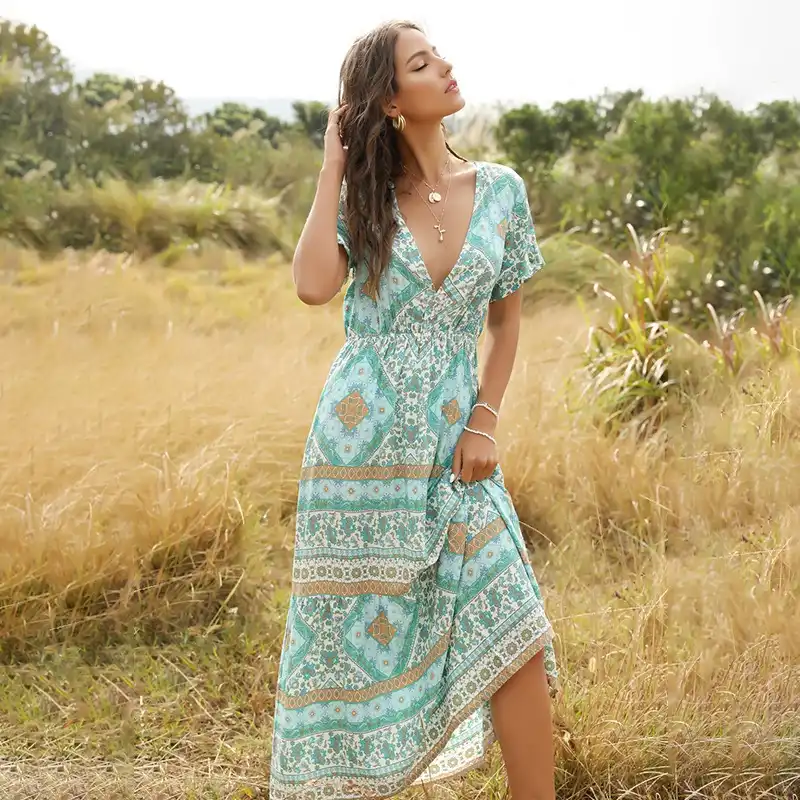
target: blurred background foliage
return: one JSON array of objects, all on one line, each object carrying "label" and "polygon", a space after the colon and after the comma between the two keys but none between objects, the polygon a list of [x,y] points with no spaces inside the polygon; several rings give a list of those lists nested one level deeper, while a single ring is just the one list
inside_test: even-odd
[{"label": "blurred background foliage", "polygon": [[[672,248],[670,314],[684,320],[708,319],[708,303],[723,315],[744,307],[756,310],[754,290],[769,302],[796,292],[800,275],[800,103],[783,99],[743,111],[712,94],[680,99],[645,99],[639,90],[555,103],[549,110],[530,103],[496,113],[484,110],[451,121],[452,141],[465,156],[506,162],[525,178],[540,235],[554,269],[550,277],[566,292],[587,292],[605,269],[604,253],[621,258],[630,251],[629,224],[644,241],[665,228]],[[291,121],[233,101],[196,117],[165,83],[98,73],[79,83],[59,49],[42,30],[0,20],[0,236],[48,256],[67,248],[93,248],[148,256],[166,254],[210,243],[237,248],[253,256],[291,253],[312,198],[328,110],[321,102],[295,102]]]}]

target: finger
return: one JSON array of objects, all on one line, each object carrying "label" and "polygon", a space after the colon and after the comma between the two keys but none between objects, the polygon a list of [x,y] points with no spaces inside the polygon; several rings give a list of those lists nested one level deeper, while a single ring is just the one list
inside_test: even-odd
[{"label": "finger", "polygon": [[347,107],[346,102],[336,108],[330,113],[330,117],[337,122]]},{"label": "finger", "polygon": [[462,480],[465,482],[469,482],[472,480],[474,468],[474,464],[472,460],[467,459],[463,461],[462,468]]},{"label": "finger", "polygon": [[457,478],[461,470],[461,450],[460,446],[457,446],[454,453],[453,461],[451,469],[451,476],[450,478],[451,482]]},{"label": "finger", "polygon": [[338,128],[340,121],[341,115],[344,107],[341,107],[334,110],[330,111],[328,115],[327,126],[330,129],[335,127]]}]

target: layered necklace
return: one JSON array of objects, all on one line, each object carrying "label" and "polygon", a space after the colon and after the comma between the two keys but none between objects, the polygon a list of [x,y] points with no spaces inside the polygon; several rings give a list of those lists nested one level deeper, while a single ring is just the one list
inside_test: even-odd
[{"label": "layered necklace", "polygon": [[[425,184],[430,191],[427,198],[428,202],[426,203],[425,198],[419,190],[415,181],[411,181],[413,187],[425,206],[430,212],[436,221],[433,227],[437,230],[439,237],[439,243],[443,242],[446,231],[442,226],[447,201],[451,182],[451,162],[448,154],[448,159],[439,176],[436,183],[433,187],[423,178],[421,179],[403,165],[403,170],[412,178]],[[439,184],[446,170],[448,174],[447,185],[443,202],[441,215],[438,217],[431,206],[442,201],[442,197],[438,190]]]}]

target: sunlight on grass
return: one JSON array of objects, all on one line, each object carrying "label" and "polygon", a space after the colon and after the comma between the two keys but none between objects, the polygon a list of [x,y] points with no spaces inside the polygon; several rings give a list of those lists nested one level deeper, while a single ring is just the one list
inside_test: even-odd
[{"label": "sunlight on grass", "polygon": [[[329,364],[343,340],[340,297],[329,308],[306,308],[293,295],[288,267],[266,268],[217,251],[165,269],[116,256],[72,257],[8,269],[0,286],[0,660],[0,786],[10,798],[43,786],[50,796],[124,797],[226,797],[267,787],[272,700],[290,583],[294,507],[303,445]],[[705,797],[781,797],[799,775],[800,618],[796,613],[800,583],[800,399],[800,373],[790,364],[778,364],[744,382],[707,381],[682,413],[646,442],[605,437],[588,414],[570,410],[565,382],[581,365],[588,323],[577,307],[539,304],[524,319],[517,364],[505,401],[499,432],[502,462],[555,629],[565,692],[555,706],[559,798],[676,797],[692,788]],[[504,798],[502,764],[496,747],[486,767],[433,791],[437,797]],[[26,765],[16,773],[3,759]]]}]

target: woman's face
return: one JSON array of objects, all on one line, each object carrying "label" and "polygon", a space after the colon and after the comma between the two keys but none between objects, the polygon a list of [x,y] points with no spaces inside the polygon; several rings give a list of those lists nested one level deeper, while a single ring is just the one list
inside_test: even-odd
[{"label": "woman's face", "polygon": [[438,53],[436,49],[421,32],[414,29],[402,29],[399,34],[395,46],[395,79],[399,89],[392,100],[397,111],[405,116],[408,121],[436,122],[462,109],[465,102],[451,73],[452,65]]}]

